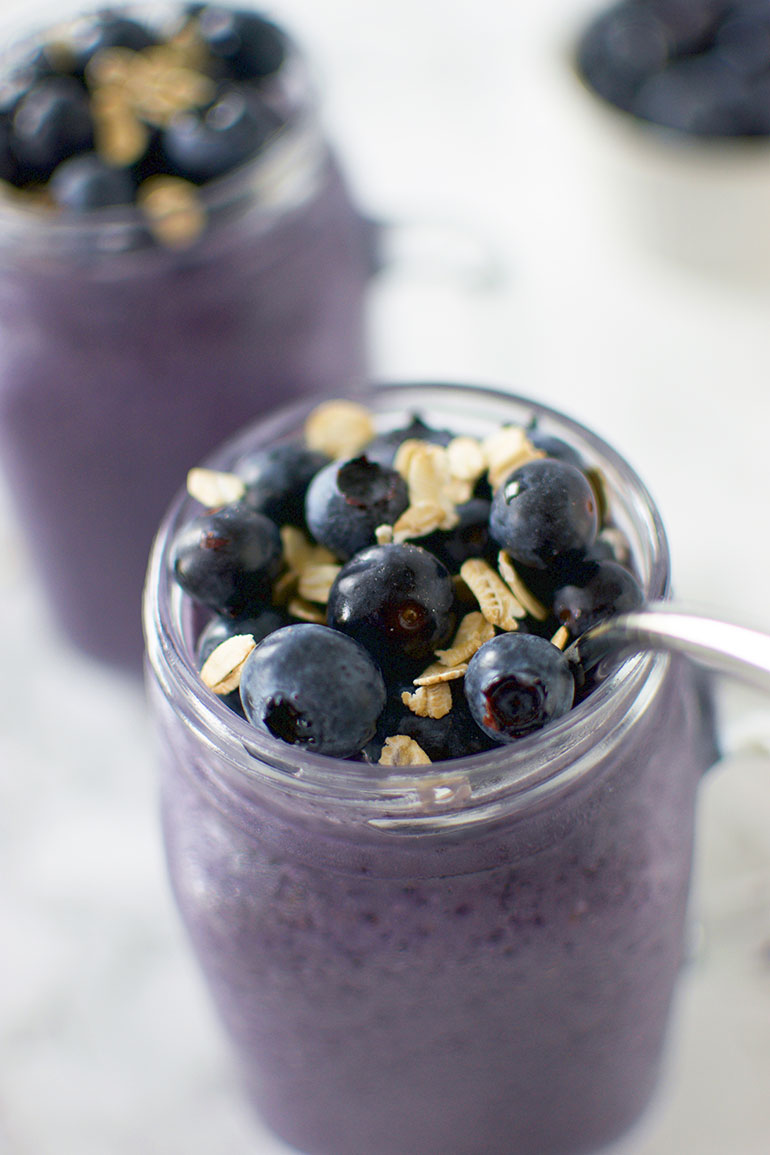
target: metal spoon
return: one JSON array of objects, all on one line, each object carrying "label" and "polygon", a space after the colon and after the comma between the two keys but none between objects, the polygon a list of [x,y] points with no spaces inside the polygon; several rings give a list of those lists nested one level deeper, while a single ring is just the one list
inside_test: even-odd
[{"label": "metal spoon", "polygon": [[726,620],[688,609],[675,603],[652,603],[644,608],[608,618],[587,630],[566,649],[565,654],[583,675],[604,662],[615,664],[634,653],[646,650],[673,652],[685,655],[713,671],[737,677],[770,693],[770,635]]}]

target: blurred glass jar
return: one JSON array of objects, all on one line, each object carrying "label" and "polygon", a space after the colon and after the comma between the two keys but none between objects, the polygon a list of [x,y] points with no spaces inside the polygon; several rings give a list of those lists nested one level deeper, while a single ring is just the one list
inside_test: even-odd
[{"label": "blurred glass jar", "polygon": [[[318,118],[317,96],[300,52],[279,29],[285,52],[279,67],[260,83],[259,97],[278,126],[255,157],[216,178],[198,184],[169,180],[153,210],[130,205],[74,212],[41,205],[35,193],[8,187],[0,200],[0,455],[17,505],[19,524],[58,622],[72,642],[94,656],[138,669],[141,653],[140,594],[152,533],[181,476],[215,442],[270,407],[304,394],[319,395],[363,386],[365,293],[370,267],[370,232],[355,207]],[[8,79],[45,37],[12,50],[2,69]],[[179,9],[153,7],[145,22],[154,29],[178,17]]]}]

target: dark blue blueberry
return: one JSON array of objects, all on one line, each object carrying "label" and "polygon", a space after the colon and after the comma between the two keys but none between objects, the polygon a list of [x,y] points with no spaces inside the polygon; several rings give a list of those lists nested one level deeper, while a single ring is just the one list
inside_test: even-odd
[{"label": "dark blue blueberry", "polygon": [[535,447],[543,452],[549,457],[569,464],[582,471],[586,476],[593,489],[597,502],[597,510],[601,524],[605,503],[602,481],[597,471],[588,466],[578,452],[571,444],[556,436],[533,429],[527,433],[529,438]]},{"label": "dark blue blueberry", "polygon": [[200,669],[216,647],[231,637],[246,634],[253,636],[257,644],[269,634],[289,624],[290,620],[287,614],[279,609],[269,607],[250,617],[238,618],[216,616],[211,618],[199,635],[196,646],[196,661]]},{"label": "dark blue blueberry", "polygon": [[559,437],[546,433],[535,428],[528,431],[528,438],[535,447],[543,452],[549,457],[566,462],[581,470],[585,467],[580,455],[574,447]]},{"label": "dark blue blueberry", "polygon": [[644,597],[638,581],[626,568],[611,560],[588,563],[578,584],[566,585],[555,592],[553,604],[554,612],[560,623],[568,628],[572,637],[576,637],[592,625],[613,614],[626,612],[639,608],[643,603]]},{"label": "dark blue blueberry", "polygon": [[631,109],[637,116],[665,127],[700,136],[740,136],[752,133],[752,114],[745,79],[715,53],[678,60],[645,82],[639,89]]},{"label": "dark blue blueberry", "polygon": [[308,448],[301,440],[252,451],[239,460],[234,470],[247,486],[246,502],[280,525],[287,524],[303,527],[305,523],[305,496],[310,481],[330,460],[326,454]]},{"label": "dark blue blueberry", "polygon": [[48,184],[48,189],[55,203],[64,208],[79,212],[114,206],[132,204],[136,187],[129,170],[108,165],[95,153],[81,153],[62,162],[54,171]]},{"label": "dark blue blueberry", "polygon": [[413,415],[408,425],[380,434],[367,444],[364,451],[369,460],[388,466],[392,466],[397,450],[404,441],[415,439],[445,446],[452,440],[453,434],[446,430],[439,430],[427,425],[419,415]]},{"label": "dark blue blueberry", "polygon": [[628,568],[631,558],[631,547],[626,534],[614,525],[606,525],[597,536],[595,541],[586,555],[586,560],[593,561],[600,561],[609,560],[614,561]]},{"label": "dark blue blueberry", "polygon": [[548,569],[573,554],[582,554],[594,541],[598,528],[597,502],[592,487],[582,472],[573,466],[555,459],[543,458],[529,462],[514,471],[500,487],[493,500],[490,518],[490,531],[495,540],[509,552],[514,561],[536,569]]},{"label": "dark blue blueberry", "polygon": [[223,175],[254,157],[274,134],[280,124],[279,118],[257,96],[234,84],[229,84],[222,87],[214,101],[206,108],[189,110],[175,116],[162,135],[162,145],[170,166],[175,174],[196,183],[201,183]]},{"label": "dark blue blueberry", "polygon": [[210,5],[197,9],[198,29],[215,63],[219,64],[222,74],[241,80],[259,80],[275,73],[283,63],[286,53],[286,38],[278,27],[255,12]]},{"label": "dark blue blueberry", "polygon": [[75,70],[80,73],[84,72],[88,63],[96,52],[103,49],[120,47],[137,51],[141,51],[158,43],[158,38],[143,24],[114,9],[105,8],[94,14],[82,17],[71,28],[68,42],[72,48],[74,58],[73,65]]},{"label": "dark blue blueberry", "polygon": [[497,636],[484,644],[470,660],[464,681],[464,689],[470,710],[477,724],[496,742],[510,742],[534,732],[571,709],[574,697],[574,680],[569,661],[561,651],[547,640],[534,635],[507,633]]},{"label": "dark blue blueberry", "polygon": [[246,661],[241,675],[241,698],[246,717],[256,727],[286,742],[322,754],[344,758],[358,753],[371,738],[386,700],[385,686],[379,669],[364,649],[352,639],[321,625],[300,623],[275,631],[259,644]]},{"label": "dark blue blueberry", "polygon": [[307,490],[305,505],[306,522],[315,539],[344,560],[375,542],[375,528],[384,524],[392,525],[408,506],[409,498],[406,482],[395,470],[373,463],[365,455],[340,462],[331,462],[315,475]]},{"label": "dark blue blueberry", "polygon": [[649,6],[633,3],[620,3],[596,17],[588,26],[582,36],[577,51],[577,67],[584,80],[602,97],[621,108],[630,111],[637,89],[648,77],[663,68],[669,59],[671,44],[664,24]]},{"label": "dark blue blueberry", "polygon": [[45,58],[41,49],[26,57],[22,62],[0,77],[0,117],[12,117],[19,103],[38,82],[55,74],[55,70]]},{"label": "dark blue blueberry", "polygon": [[13,116],[13,147],[25,180],[46,180],[60,162],[77,153],[91,150],[93,146],[93,127],[88,96],[81,84],[71,76],[48,77],[36,83],[18,103]]},{"label": "dark blue blueberry", "polygon": [[770,68],[768,71],[759,76],[752,78],[748,83],[747,103],[750,111],[751,131],[749,135],[758,136],[765,136],[770,135]]},{"label": "dark blue blueberry", "polygon": [[490,552],[489,518],[491,505],[490,501],[482,498],[473,498],[455,508],[459,518],[459,524],[451,530],[437,530],[419,539],[420,546],[428,550],[441,560],[450,572],[456,573],[465,560],[474,557],[486,557]]},{"label": "dark blue blueberry", "polygon": [[234,504],[194,518],[178,532],[172,544],[171,562],[177,581],[193,599],[223,615],[241,617],[255,614],[270,597],[272,581],[280,570],[282,555],[280,534],[275,524],[263,515],[242,504]]},{"label": "dark blue blueberry", "polygon": [[413,693],[417,687],[410,683],[399,684],[398,689],[389,694],[389,701],[378,722],[376,734],[365,750],[367,760],[378,763],[386,737],[402,734],[414,740],[433,762],[469,756],[494,748],[499,743],[488,735],[475,723],[463,691],[462,680],[451,682],[452,709],[441,718],[422,717],[411,711],[401,698],[402,691]]},{"label": "dark blue blueberry", "polygon": [[[251,635],[257,644],[270,633],[290,623],[288,616],[280,610],[268,608],[255,617],[245,618],[223,618],[216,616],[209,621],[200,634],[196,646],[196,662],[198,669],[202,669],[205,662],[217,646],[231,637],[242,635]],[[244,717],[240,693],[238,689],[220,697],[221,701],[236,713]]]},{"label": "dark blue blueberry", "polygon": [[671,57],[691,55],[708,51],[713,43],[716,28],[728,8],[728,0],[625,0],[639,7],[644,7],[650,10],[662,24],[668,40]]},{"label": "dark blue blueberry", "polygon": [[432,554],[416,545],[406,543],[370,547],[359,552],[343,566],[331,588],[327,609],[327,620],[330,625],[356,639],[368,650],[386,673],[405,666],[411,669],[430,662],[435,649],[445,646],[453,634],[456,621],[454,585],[446,568]]},{"label": "dark blue blueberry", "polygon": [[766,1],[759,3],[749,3],[741,4],[731,11],[715,32],[715,54],[738,72],[751,77],[760,75],[770,69],[770,6]]}]

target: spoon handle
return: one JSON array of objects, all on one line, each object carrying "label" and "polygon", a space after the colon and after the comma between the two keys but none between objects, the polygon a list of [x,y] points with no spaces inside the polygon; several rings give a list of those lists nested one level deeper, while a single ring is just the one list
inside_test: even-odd
[{"label": "spoon handle", "polygon": [[643,650],[656,650],[683,654],[712,670],[748,681],[759,688],[770,692],[770,635],[723,619],[692,611],[673,603],[652,603],[647,607],[606,619],[580,637],[570,648],[584,669],[591,669],[604,659],[613,656],[618,658]]}]

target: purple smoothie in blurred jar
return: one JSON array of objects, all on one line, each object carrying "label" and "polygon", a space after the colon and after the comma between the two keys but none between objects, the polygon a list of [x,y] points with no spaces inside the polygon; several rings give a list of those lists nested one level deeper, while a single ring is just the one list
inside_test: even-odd
[{"label": "purple smoothie in blurred jar", "polygon": [[[172,182],[172,197],[182,189],[182,204],[143,210],[129,204],[88,209],[42,204],[51,186],[34,167],[14,173],[21,190],[9,185],[0,205],[0,455],[17,505],[19,523],[59,623],[72,641],[94,656],[137,667],[141,656],[140,591],[153,532],[181,477],[213,444],[265,410],[304,394],[321,395],[359,387],[364,377],[364,297],[368,268],[366,231],[322,133],[304,64],[281,32],[281,62],[269,75],[248,83],[267,134],[253,159],[219,175]],[[173,166],[158,144],[166,127],[151,126],[147,156],[130,167],[135,183],[169,169],[178,177],[189,141],[184,137]],[[8,97],[1,127],[13,126],[15,96]],[[159,10],[152,9],[153,36],[159,35]],[[219,116],[233,115],[230,93]]]},{"label": "purple smoothie in blurred jar", "polygon": [[[184,495],[174,503],[155,544],[145,599],[148,683],[162,748],[163,818],[170,875],[182,917],[237,1056],[248,1093],[262,1117],[285,1140],[312,1155],[578,1155],[614,1140],[636,1119],[653,1093],[683,946],[698,782],[714,757],[711,711],[691,667],[659,654],[628,661],[567,714],[535,734],[487,753],[399,770],[318,756],[260,734],[205,690],[196,670],[192,608],[169,572],[169,541],[198,508]],[[479,435],[502,423],[528,424],[570,442],[606,479],[614,521],[628,537],[647,596],[656,600],[669,594],[669,560],[664,531],[648,493],[626,463],[589,431],[533,403],[491,391],[425,385],[381,390],[370,401],[386,428],[402,428],[414,412],[436,426]],[[225,470],[247,449],[299,433],[305,412],[297,410],[263,421],[211,460]]]}]

